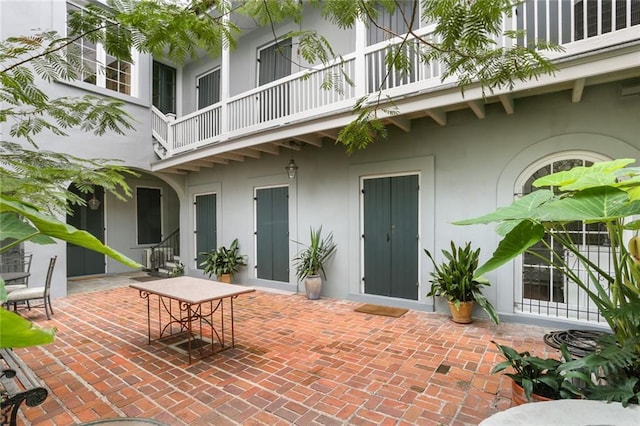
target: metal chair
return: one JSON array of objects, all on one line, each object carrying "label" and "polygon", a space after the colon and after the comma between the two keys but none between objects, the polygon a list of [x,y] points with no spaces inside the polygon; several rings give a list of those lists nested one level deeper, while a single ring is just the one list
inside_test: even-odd
[{"label": "metal chair", "polygon": [[[33,256],[32,253],[21,253],[17,256],[8,259],[4,259],[1,268],[3,272],[23,272],[30,273],[30,270]],[[16,290],[27,288],[29,277],[27,277],[5,283],[5,291],[10,292]]]},{"label": "metal chair", "polygon": [[[53,313],[50,297],[50,287],[57,256],[53,256],[50,260],[44,287],[29,287],[12,291],[8,293],[6,303],[9,305],[13,304],[14,311],[17,311],[17,307],[18,303],[27,303],[28,309],[35,308],[44,308],[48,321]],[[29,305],[29,301],[43,299],[43,305]]]}]

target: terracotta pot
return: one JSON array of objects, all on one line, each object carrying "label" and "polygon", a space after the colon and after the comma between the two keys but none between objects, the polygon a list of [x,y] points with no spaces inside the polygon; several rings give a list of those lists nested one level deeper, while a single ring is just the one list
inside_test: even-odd
[{"label": "terracotta pot", "polygon": [[230,274],[222,274],[216,279],[220,282],[224,283],[231,284],[232,279],[232,275]]},{"label": "terracotta pot", "polygon": [[528,400],[524,392],[523,387],[519,385],[519,384],[512,380],[512,406],[516,406],[524,404],[530,402],[539,402],[550,401],[554,399],[548,398],[534,393],[533,392],[531,396],[531,400]]},{"label": "terracotta pot", "polygon": [[454,302],[448,301],[449,305],[452,316],[452,320],[457,323],[463,324],[467,324],[472,322],[473,301],[467,302],[460,302],[458,310]]},{"label": "terracotta pot", "polygon": [[305,289],[308,299],[312,300],[316,300],[320,298],[320,295],[322,287],[322,278],[318,275],[312,275],[305,278]]}]

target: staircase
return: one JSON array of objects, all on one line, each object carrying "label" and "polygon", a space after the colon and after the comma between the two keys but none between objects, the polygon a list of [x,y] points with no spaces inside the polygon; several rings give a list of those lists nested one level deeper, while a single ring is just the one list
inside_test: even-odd
[{"label": "staircase", "polygon": [[181,230],[177,229],[155,246],[144,250],[142,257],[143,270],[146,271],[149,275],[165,277],[181,276],[184,272],[184,266],[180,260],[180,250],[179,243]]}]

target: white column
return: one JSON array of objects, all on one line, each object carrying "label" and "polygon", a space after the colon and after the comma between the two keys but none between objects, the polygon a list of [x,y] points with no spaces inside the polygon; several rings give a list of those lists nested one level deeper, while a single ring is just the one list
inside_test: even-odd
[{"label": "white column", "polygon": [[[220,127],[221,134],[224,135],[229,129],[228,100],[230,96],[230,58],[229,43],[223,43],[221,58],[220,81],[221,86],[220,91],[221,106],[220,117],[221,122]],[[222,17],[222,25],[226,27],[229,21],[229,14],[225,13]],[[226,10],[230,10],[230,6],[226,0],[224,7]]]},{"label": "white column", "polygon": [[355,97],[358,99],[366,95],[366,72],[365,51],[367,44],[367,29],[364,22],[357,19],[355,28],[356,32],[355,45],[355,66],[354,64],[355,72],[354,78],[355,90]]}]

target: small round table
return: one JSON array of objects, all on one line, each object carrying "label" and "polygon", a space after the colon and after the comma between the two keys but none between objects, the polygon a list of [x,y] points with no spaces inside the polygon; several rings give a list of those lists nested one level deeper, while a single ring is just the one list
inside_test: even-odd
[{"label": "small round table", "polygon": [[585,400],[564,399],[551,401],[528,403],[513,407],[493,415],[481,422],[479,426],[528,426],[551,425],[573,426],[596,425],[635,426],[640,425],[640,406],[633,404],[623,408],[621,403],[616,402],[608,403],[603,401]]}]

